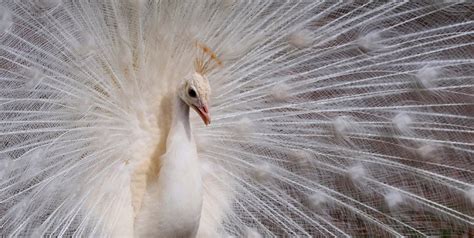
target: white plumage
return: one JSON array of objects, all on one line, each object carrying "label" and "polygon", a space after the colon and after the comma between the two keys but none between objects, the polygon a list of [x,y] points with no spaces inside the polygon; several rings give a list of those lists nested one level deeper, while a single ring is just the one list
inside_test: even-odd
[{"label": "white plumage", "polygon": [[[207,237],[432,236],[470,236],[474,235],[473,82],[473,4],[454,1],[421,3],[411,2],[230,1],[134,1],[2,0],[0,8],[0,234],[15,237],[68,236],[91,237]],[[207,124],[207,109],[212,115],[212,124],[205,127],[197,115]],[[196,99],[187,98],[190,86],[196,91]],[[189,106],[198,113],[189,113]]]},{"label": "white plumage", "polygon": [[151,184],[137,218],[137,226],[135,230],[137,234],[143,237],[191,237],[195,236],[198,228],[202,204],[202,190],[200,168],[196,147],[190,128],[189,115],[189,106],[178,99],[174,106],[173,110],[175,114],[171,128],[167,139],[166,148],[166,154],[160,157],[161,164],[158,179]]}]

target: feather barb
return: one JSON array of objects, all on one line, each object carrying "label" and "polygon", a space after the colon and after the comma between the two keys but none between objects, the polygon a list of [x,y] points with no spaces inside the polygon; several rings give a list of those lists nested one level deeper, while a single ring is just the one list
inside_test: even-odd
[{"label": "feather barb", "polygon": [[217,54],[209,47],[202,43],[196,42],[196,46],[198,50],[197,56],[194,62],[194,67],[196,72],[202,75],[206,75],[222,65],[222,61],[218,58]]}]

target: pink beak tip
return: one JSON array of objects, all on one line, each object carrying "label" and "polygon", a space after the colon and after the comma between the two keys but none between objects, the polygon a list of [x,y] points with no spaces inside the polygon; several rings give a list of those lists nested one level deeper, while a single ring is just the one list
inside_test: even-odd
[{"label": "pink beak tip", "polygon": [[197,108],[198,113],[206,126],[208,126],[211,122],[210,114],[208,110],[208,107],[206,106],[201,107]]}]

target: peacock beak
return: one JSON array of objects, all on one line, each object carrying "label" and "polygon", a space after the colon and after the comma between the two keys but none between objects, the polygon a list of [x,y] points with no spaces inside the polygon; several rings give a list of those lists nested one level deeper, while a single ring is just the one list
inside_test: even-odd
[{"label": "peacock beak", "polygon": [[210,114],[207,105],[204,105],[200,107],[195,107],[196,110],[206,126],[210,124],[211,122]]}]

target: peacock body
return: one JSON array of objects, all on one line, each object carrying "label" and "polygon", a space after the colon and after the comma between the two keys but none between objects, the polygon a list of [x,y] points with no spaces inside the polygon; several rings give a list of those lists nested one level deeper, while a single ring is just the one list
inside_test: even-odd
[{"label": "peacock body", "polygon": [[[232,1],[137,1],[0,0],[0,234],[15,237],[71,236],[86,237],[154,237],[160,233],[156,222],[165,217],[168,229],[189,218],[174,210],[202,198],[197,237],[319,237],[370,236],[381,237],[404,236],[474,236],[474,94],[473,3],[453,1],[440,2]],[[175,149],[175,153],[198,157],[196,161],[181,164],[188,169],[179,176],[173,174],[166,184],[183,184],[200,196],[173,196],[175,204],[164,206],[160,199],[162,186],[157,181],[164,172],[163,156],[170,156],[170,138],[174,138],[174,95],[182,80],[196,70],[196,60],[206,55],[222,63],[207,74],[212,90],[209,107],[213,123],[206,127],[195,113],[190,115],[191,136],[187,149]]]}]

